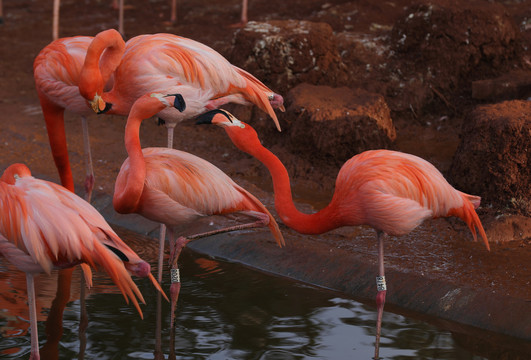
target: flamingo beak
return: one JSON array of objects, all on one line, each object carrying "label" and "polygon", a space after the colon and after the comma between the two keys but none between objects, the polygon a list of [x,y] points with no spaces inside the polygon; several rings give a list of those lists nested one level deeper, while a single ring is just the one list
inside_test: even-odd
[{"label": "flamingo beak", "polygon": [[107,112],[112,106],[112,104],[108,104],[104,101],[100,95],[96,94],[93,100],[88,102],[90,105],[92,109],[95,113],[100,114]]}]

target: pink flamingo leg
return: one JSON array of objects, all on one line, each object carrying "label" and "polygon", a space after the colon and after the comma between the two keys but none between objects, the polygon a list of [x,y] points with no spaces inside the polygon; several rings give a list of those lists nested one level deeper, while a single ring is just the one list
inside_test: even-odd
[{"label": "pink flamingo leg", "polygon": [[381,231],[377,231],[378,249],[378,255],[379,275],[376,279],[377,285],[377,291],[378,291],[376,299],[377,311],[377,324],[376,329],[375,352],[374,359],[380,359],[379,354],[379,346],[384,304],[386,295],[386,286],[384,270],[384,252],[383,235]]},{"label": "pink flamingo leg", "polygon": [[93,190],[95,181],[93,169],[91,151],[88,124],[86,117],[82,115],[82,126],[84,149],[85,164],[86,176],[84,185],[85,191],[85,200],[90,203],[91,199],[91,195]]},{"label": "pink flamingo leg", "polygon": [[270,220],[267,214],[253,211],[246,211],[241,213],[243,213],[256,218],[256,222],[242,224],[193,235],[186,237],[180,237],[173,243],[173,231],[169,228],[169,233],[171,250],[169,262],[171,269],[171,284],[170,288],[171,306],[171,318],[170,323],[172,332],[174,328],[174,317],[176,305],[181,287],[180,276],[177,262],[182,250],[188,242],[197,239],[222,233],[230,232],[239,230],[264,227],[268,225]]},{"label": "pink flamingo leg", "polygon": [[30,360],[39,360],[40,358],[39,350],[38,333],[37,324],[36,303],[34,283],[34,275],[28,272],[26,275],[29,311],[31,335],[31,351]]}]

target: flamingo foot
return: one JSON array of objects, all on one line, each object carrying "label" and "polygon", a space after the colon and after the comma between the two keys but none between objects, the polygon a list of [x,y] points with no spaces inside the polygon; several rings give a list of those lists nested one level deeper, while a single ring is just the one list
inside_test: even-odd
[{"label": "flamingo foot", "polygon": [[385,300],[386,294],[386,290],[379,290],[377,294],[376,300],[377,310],[377,322],[376,331],[375,350],[375,354],[373,359],[377,360],[380,359],[379,354],[379,346],[381,330],[382,319],[383,315],[383,311]]},{"label": "flamingo foot", "polygon": [[170,328],[173,329],[174,327],[175,311],[180,291],[181,286],[181,282],[180,281],[178,282],[172,282],[170,288],[171,308],[171,312],[170,317],[171,315],[170,324]]}]

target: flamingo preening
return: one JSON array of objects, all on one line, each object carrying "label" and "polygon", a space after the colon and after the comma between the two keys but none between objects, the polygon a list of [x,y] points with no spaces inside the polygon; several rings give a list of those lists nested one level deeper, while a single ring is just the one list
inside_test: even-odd
[{"label": "flamingo preening", "polygon": [[223,127],[234,144],[241,150],[256,158],[268,168],[273,180],[275,199],[275,207],[284,224],[302,234],[320,234],[344,226],[368,225],[376,230],[378,247],[377,306],[377,326],[375,346],[375,359],[379,359],[379,343],[383,310],[387,288],[384,271],[384,234],[395,235],[405,235],[429,218],[455,216],[464,220],[470,229],[475,241],[477,228],[487,249],[490,250],[488,240],[479,218],[475,210],[480,204],[480,197],[463,193],[453,188],[432,164],[416,156],[396,151],[382,150],[365,151],[353,157],[342,166],[337,177],[335,189],[331,203],[317,213],[305,214],[297,210],[293,202],[288,172],[280,160],[260,143],[257,133],[251,126],[239,120],[225,110],[213,110],[201,116],[198,123],[211,123]]},{"label": "flamingo preening", "polygon": [[[63,185],[69,190],[74,191],[74,183],[68,153],[64,119],[65,110],[73,113],[81,117],[84,145],[86,173],[85,184],[85,200],[90,201],[94,181],[87,118],[93,112],[87,105],[85,100],[80,94],[78,87],[80,72],[84,62],[88,47],[95,38],[86,36],[77,36],[55,40],[40,51],[34,62],[34,76],[36,88],[45,120],[51,151]],[[113,37],[113,43],[108,45],[101,62],[101,80],[108,88],[112,83],[112,75],[120,61],[120,56],[126,43],[119,37]],[[104,36],[106,32],[96,35]]]},{"label": "flamingo preening", "polygon": [[81,264],[86,282],[90,286],[92,282],[91,268],[101,267],[105,270],[123,294],[127,302],[131,301],[142,317],[142,313],[138,301],[144,302],[142,295],[131,277],[131,273],[141,277],[149,277],[158,290],[162,292],[160,286],[150,272],[150,265],[142,259],[120,239],[103,218],[90,204],[62,186],[46,181],[34,178],[28,168],[22,164],[14,164],[7,168],[0,179],[0,253],[18,268],[26,273],[31,330],[31,359],[40,359],[39,350],[35,299],[34,278],[36,274],[44,272],[49,274],[53,268],[65,269]]}]

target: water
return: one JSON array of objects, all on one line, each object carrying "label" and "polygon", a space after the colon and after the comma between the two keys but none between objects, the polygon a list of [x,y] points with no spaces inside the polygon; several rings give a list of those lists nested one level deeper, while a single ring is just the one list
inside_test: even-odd
[{"label": "water", "polygon": [[[274,359],[372,359],[374,349],[375,309],[339,293],[306,285],[248,269],[242,265],[214,260],[185,250],[181,257],[181,275],[183,283],[177,309],[175,351],[176,359],[255,359],[259,360]],[[63,334],[59,343],[47,342],[45,318],[55,293],[54,280],[42,275],[37,287],[40,309],[43,314],[39,322],[40,342],[52,355],[42,357],[53,359],[153,359],[156,348],[167,358],[170,352],[169,321],[169,305],[163,300],[161,331],[157,331],[157,295],[150,283],[145,279],[136,280],[147,302],[142,308],[144,320],[140,318],[134,307],[126,304],[123,298],[104,275],[95,276],[95,286],[86,302],[89,320],[85,332],[84,342],[80,341],[79,330],[80,304],[77,285],[73,285],[74,301],[69,303],[64,311]],[[454,333],[419,320],[385,311],[384,315],[380,355],[386,359],[525,359],[506,349],[507,345],[502,339],[498,345],[489,340],[488,352],[483,346],[477,346],[477,339]],[[28,358],[30,345],[25,300],[25,277],[2,258],[0,264],[0,284],[3,290],[0,299],[0,359]],[[166,273],[163,287],[167,289],[169,281]],[[160,346],[156,341],[160,333]]]}]

